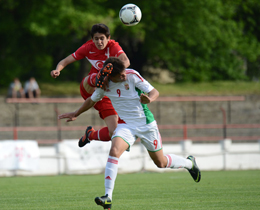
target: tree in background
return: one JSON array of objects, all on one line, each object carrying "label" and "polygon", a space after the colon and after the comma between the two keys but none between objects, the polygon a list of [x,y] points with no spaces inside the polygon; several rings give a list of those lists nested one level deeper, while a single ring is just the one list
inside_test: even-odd
[{"label": "tree in background", "polygon": [[[245,74],[249,67],[245,65],[249,61],[255,64],[260,54],[259,42],[256,38],[256,34],[252,33],[245,34],[244,29],[247,24],[254,28],[258,26],[253,22],[245,24],[245,19],[236,20],[235,18],[240,10],[243,1],[221,1],[209,0],[191,1],[187,0],[179,1],[163,0],[165,1],[156,0],[152,3],[142,7],[142,10],[145,15],[143,22],[145,25],[145,41],[142,46],[148,55],[146,64],[151,65],[157,65],[162,68],[167,69],[174,72],[177,81],[202,81],[247,79]],[[248,12],[251,13],[253,9],[257,4],[259,8],[260,3],[255,1],[245,1],[243,4],[247,5]],[[257,12],[253,14],[259,16]]]},{"label": "tree in background", "polygon": [[246,38],[246,43],[250,43],[250,47],[244,47],[244,52],[246,56],[244,57],[246,70],[246,75],[251,79],[260,79],[260,58],[259,53],[260,31],[259,27],[260,23],[260,17],[259,13],[260,9],[260,2],[256,0],[251,0],[243,1],[241,0],[237,6],[237,10],[235,15],[234,16],[234,20],[239,23],[243,26],[243,34]]},{"label": "tree in background", "polygon": [[[118,15],[120,8],[129,2],[124,0],[120,1],[112,0],[58,0],[54,1],[50,0],[37,1],[29,0],[20,1],[10,0],[0,1],[0,15],[1,19],[0,32],[0,57],[1,69],[0,86],[7,86],[14,77],[18,77],[23,81],[33,75],[39,81],[49,82],[54,81],[49,75],[51,70],[55,68],[58,61],[74,51],[90,38],[89,31],[93,24],[101,22],[106,24],[110,27],[113,39],[119,42],[131,60],[131,67],[141,71],[146,67],[156,67],[169,70],[174,73],[176,81],[201,81],[224,80],[238,80],[259,77],[260,48],[259,43],[260,32],[258,28],[260,20],[260,3],[256,0],[219,0],[204,0],[196,1],[184,0],[180,1],[174,0],[156,0],[152,2],[147,0],[130,2],[138,5],[141,9],[143,16],[141,22],[133,27],[124,26],[119,20]],[[67,66],[68,70],[63,72],[60,80],[79,81],[89,70],[88,64],[83,60]]]},{"label": "tree in background", "polygon": [[[75,1],[67,0],[58,0],[54,1],[50,0],[37,1],[31,0],[18,1],[12,0],[0,1],[0,12],[1,20],[6,20],[1,22],[0,30],[1,56],[1,70],[0,85],[7,85],[11,79],[16,76],[24,80],[32,76],[41,81],[53,81],[50,77],[50,71],[56,67],[57,61],[68,55],[81,46],[83,42],[90,38],[89,32],[92,25],[98,22],[103,22],[113,28],[113,11],[102,7],[103,0],[79,0]],[[85,67],[87,62],[82,61],[68,67],[69,71],[64,71],[63,76],[63,80],[76,80],[84,74]]]}]

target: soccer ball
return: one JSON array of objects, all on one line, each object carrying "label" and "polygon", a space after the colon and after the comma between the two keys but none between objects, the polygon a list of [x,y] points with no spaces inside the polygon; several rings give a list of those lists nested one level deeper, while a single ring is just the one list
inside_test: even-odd
[{"label": "soccer ball", "polygon": [[119,17],[123,24],[127,25],[128,26],[133,26],[139,23],[141,19],[142,15],[140,8],[134,4],[125,4],[121,9],[119,13]]}]

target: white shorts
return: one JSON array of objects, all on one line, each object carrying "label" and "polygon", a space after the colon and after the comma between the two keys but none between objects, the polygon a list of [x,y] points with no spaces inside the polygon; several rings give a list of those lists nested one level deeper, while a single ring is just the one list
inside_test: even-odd
[{"label": "white shorts", "polygon": [[161,138],[158,127],[156,121],[154,121],[151,123],[143,126],[135,127],[130,127],[129,125],[125,124],[119,124],[113,134],[111,139],[115,138],[116,137],[121,137],[129,146],[128,150],[130,150],[130,146],[132,146],[135,142],[137,138],[140,138],[141,142],[146,148],[149,152],[154,152],[158,151],[162,149],[162,143]]}]

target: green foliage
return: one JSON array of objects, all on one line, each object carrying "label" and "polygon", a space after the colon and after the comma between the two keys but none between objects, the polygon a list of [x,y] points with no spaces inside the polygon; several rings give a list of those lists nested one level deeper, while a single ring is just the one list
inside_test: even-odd
[{"label": "green foliage", "polygon": [[[0,1],[0,8],[1,19],[6,21],[1,23],[0,29],[1,33],[0,37],[1,39],[1,70],[0,85],[5,85],[9,84],[13,77],[18,77],[23,81],[27,79],[31,76],[35,76],[38,80],[43,81],[50,80],[50,71],[56,67],[58,61],[75,51],[81,45],[84,38],[89,36],[89,30],[94,23],[101,22],[107,23],[109,26],[113,25],[111,18],[114,13],[110,11],[106,12],[105,8],[99,6],[105,1],[99,0],[94,2],[89,0],[74,1],[68,0],[60,0],[54,1],[50,0],[38,1],[16,1],[8,0],[6,1]],[[78,70],[70,72],[70,79],[76,79]],[[75,64],[67,68],[70,70],[79,65]]]},{"label": "green foliage", "polygon": [[[194,1],[160,1],[158,0],[146,6],[142,11],[147,13],[145,21],[147,27],[148,35],[144,44],[145,49],[151,64],[156,64],[161,67],[169,69],[175,73],[177,80],[186,81],[207,81],[212,80],[245,79],[245,62],[250,59],[251,61],[255,62],[260,53],[259,43],[252,34],[245,36],[243,33],[243,24],[234,20],[238,6],[237,4],[232,2],[208,0]],[[157,11],[153,13],[148,13],[148,11]],[[153,48],[147,46],[155,46]]]},{"label": "green foliage", "polygon": [[[256,0],[233,0],[208,0],[192,1],[188,0],[178,1],[167,0],[141,1],[131,1],[142,9],[142,20],[137,26],[131,27],[123,26],[118,17],[118,12],[123,5],[129,3],[127,0],[118,1],[114,0],[46,0],[40,1],[26,0],[22,1],[6,0],[0,2],[0,17],[2,21],[0,25],[0,58],[1,68],[0,87],[6,87],[14,77],[18,77],[23,81],[34,75],[38,81],[49,82],[55,81],[49,75],[51,70],[55,68],[59,61],[73,52],[90,38],[89,32],[92,25],[101,22],[109,26],[112,34],[112,38],[119,42],[131,60],[131,67],[143,73],[143,67],[152,66],[158,68],[168,69],[174,73],[176,81],[203,81],[226,80],[240,80],[259,79],[260,75],[260,31],[259,27],[260,21],[260,2]],[[82,60],[66,67],[59,80],[63,81],[70,80],[79,82],[91,66]]]}]

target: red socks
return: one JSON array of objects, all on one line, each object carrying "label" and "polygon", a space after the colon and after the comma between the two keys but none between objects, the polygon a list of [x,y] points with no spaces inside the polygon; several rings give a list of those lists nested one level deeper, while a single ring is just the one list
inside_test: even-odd
[{"label": "red socks", "polygon": [[108,141],[112,140],[111,139],[110,135],[109,137],[109,132],[108,127],[104,127],[96,131],[91,132],[88,137],[90,141],[93,140]]}]

